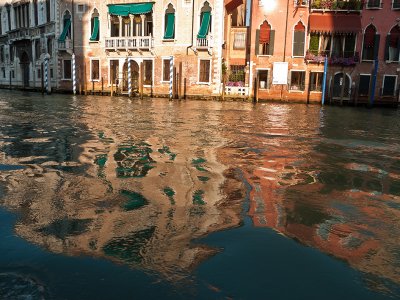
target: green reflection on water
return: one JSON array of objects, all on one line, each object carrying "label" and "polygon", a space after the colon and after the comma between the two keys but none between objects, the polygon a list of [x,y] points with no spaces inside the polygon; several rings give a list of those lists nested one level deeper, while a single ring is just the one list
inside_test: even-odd
[{"label": "green reflection on water", "polygon": [[206,203],[203,198],[204,198],[204,191],[202,190],[196,190],[193,195],[193,204],[198,205],[205,205]]},{"label": "green reflection on water", "polygon": [[124,210],[129,211],[138,209],[142,207],[143,206],[148,204],[148,200],[145,198],[139,193],[125,190],[121,190],[120,193],[122,195],[128,198],[128,201],[125,203],[123,205]]}]

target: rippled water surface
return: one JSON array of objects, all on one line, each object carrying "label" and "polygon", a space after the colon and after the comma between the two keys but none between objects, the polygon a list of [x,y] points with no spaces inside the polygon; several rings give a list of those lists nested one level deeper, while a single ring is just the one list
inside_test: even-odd
[{"label": "rippled water surface", "polygon": [[395,110],[329,107],[279,104],[253,104],[240,102],[170,101],[159,99],[131,100],[127,98],[51,96],[0,91],[0,299],[15,299],[392,299],[400,297],[400,113]]}]

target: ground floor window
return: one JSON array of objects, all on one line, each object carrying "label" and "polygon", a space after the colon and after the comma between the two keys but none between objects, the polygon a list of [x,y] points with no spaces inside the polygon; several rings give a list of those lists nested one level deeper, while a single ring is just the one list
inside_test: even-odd
[{"label": "ground floor window", "polygon": [[209,83],[210,81],[210,60],[200,60],[199,63],[199,82],[202,83]]},{"label": "ground floor window", "polygon": [[63,79],[70,79],[72,78],[71,74],[72,76],[71,60],[67,59],[65,60],[63,60]]},{"label": "ground floor window", "polygon": [[229,81],[234,82],[243,82],[244,84],[245,78],[245,65],[231,65],[230,68]]},{"label": "ground floor window", "polygon": [[360,74],[358,92],[359,96],[366,96],[369,94],[370,78],[370,74]]},{"label": "ground floor window", "polygon": [[318,91],[318,92],[322,91],[323,76],[323,72],[311,72],[310,75],[310,91]]},{"label": "ground floor window", "polygon": [[169,58],[167,59],[163,59],[163,66],[162,81],[167,82],[171,81],[170,80],[170,60]]},{"label": "ground floor window", "polygon": [[3,78],[6,78],[6,72],[4,67],[3,66],[2,71]]},{"label": "ground floor window", "polygon": [[153,69],[153,61],[151,60],[145,60],[143,61],[144,73],[144,85],[151,85],[153,80],[152,81]]},{"label": "ground floor window", "polygon": [[269,87],[269,85],[268,80],[269,70],[258,70],[258,74],[259,86],[260,89],[268,89]]},{"label": "ground floor window", "polygon": [[99,80],[100,78],[100,67],[99,60],[97,59],[93,59],[91,60],[90,71],[90,75],[91,73],[90,80],[92,81]]},{"label": "ground floor window", "polygon": [[305,71],[291,71],[290,90],[300,91],[304,91],[305,89]]},{"label": "ground floor window", "polygon": [[397,76],[395,75],[384,75],[383,79],[382,96],[394,96],[395,94],[396,88]]},{"label": "ground floor window", "polygon": [[39,67],[37,70],[37,78],[39,78],[40,80],[41,76],[41,70]]},{"label": "ground floor window", "polygon": [[113,84],[118,83],[119,65],[119,60],[110,60],[109,71],[110,76],[109,81],[110,84]]},{"label": "ground floor window", "polygon": [[50,72],[50,78],[53,78],[53,69],[51,67]]}]

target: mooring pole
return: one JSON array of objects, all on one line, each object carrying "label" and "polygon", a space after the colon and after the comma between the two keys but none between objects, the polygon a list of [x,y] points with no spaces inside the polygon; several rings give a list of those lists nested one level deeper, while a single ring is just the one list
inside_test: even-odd
[{"label": "mooring pole", "polygon": [[173,81],[174,71],[173,56],[171,56],[170,59],[170,77],[169,94],[169,100],[172,100],[173,94]]},{"label": "mooring pole", "polygon": [[76,95],[76,68],[75,55],[73,52],[72,57],[72,72],[73,88],[73,94]]},{"label": "mooring pole", "polygon": [[128,62],[127,60],[128,66],[128,96],[131,97],[132,95],[132,90],[131,69],[131,60],[128,56]]},{"label": "mooring pole", "polygon": [[328,66],[328,59],[326,55],[324,63],[324,69],[322,85],[322,98],[321,102],[323,106],[325,102],[326,81]]},{"label": "mooring pole", "polygon": [[374,65],[373,75],[372,79],[372,83],[370,93],[370,105],[372,106],[374,104],[375,92],[377,76],[378,66],[378,58],[375,58]]}]

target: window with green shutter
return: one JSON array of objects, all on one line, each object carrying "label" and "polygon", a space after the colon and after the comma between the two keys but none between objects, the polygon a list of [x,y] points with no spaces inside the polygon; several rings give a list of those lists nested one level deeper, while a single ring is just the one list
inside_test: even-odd
[{"label": "window with green shutter", "polygon": [[293,44],[293,50],[292,52],[293,56],[304,56],[304,52],[305,34],[305,28],[303,24],[299,21],[297,25],[296,25],[294,29]]}]

